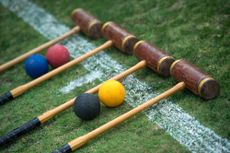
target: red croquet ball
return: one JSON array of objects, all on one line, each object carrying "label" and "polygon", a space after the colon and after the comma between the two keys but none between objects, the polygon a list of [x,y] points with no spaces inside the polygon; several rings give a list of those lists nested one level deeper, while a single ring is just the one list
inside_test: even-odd
[{"label": "red croquet ball", "polygon": [[55,44],[54,46],[49,47],[47,51],[46,56],[47,59],[49,64],[54,68],[56,68],[68,62],[70,58],[70,55],[67,49],[63,46],[59,44]]}]

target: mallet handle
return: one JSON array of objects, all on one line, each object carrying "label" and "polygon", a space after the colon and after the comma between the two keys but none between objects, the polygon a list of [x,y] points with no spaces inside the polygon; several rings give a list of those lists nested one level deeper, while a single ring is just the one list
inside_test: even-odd
[{"label": "mallet handle", "polygon": [[13,99],[13,97],[10,91],[9,91],[5,93],[0,96],[0,105],[2,105],[9,101]]},{"label": "mallet handle", "polygon": [[71,147],[70,148],[69,144],[65,144],[65,145],[54,151],[51,153],[68,153],[72,152]]},{"label": "mallet handle", "polygon": [[15,88],[12,90],[10,92],[13,98],[3,99],[5,104],[7,101],[7,100],[9,101],[14,98],[22,94],[28,90],[44,81],[45,81],[61,72],[79,63],[87,58],[92,56],[97,53],[103,50],[104,49],[111,47],[113,43],[109,40],[100,46],[89,52],[61,66],[45,74],[40,77],[25,84]]},{"label": "mallet handle", "polygon": [[[30,121],[26,123],[20,127],[16,128],[17,129],[26,129],[24,130],[16,130],[17,132],[14,130],[10,132],[4,136],[0,138],[0,144],[5,144],[9,142],[14,140],[23,134],[30,131],[36,127],[37,127],[50,119],[56,115],[71,107],[74,103],[75,98],[72,99],[57,107],[53,109],[48,111],[37,117],[31,121]],[[141,61],[135,65],[127,70],[119,74],[112,78],[110,79],[119,80],[136,71],[146,66],[146,62],[145,61]],[[93,93],[97,92],[101,84],[97,86],[85,92],[88,93]],[[31,122],[35,120],[35,119],[40,123],[35,125],[37,126],[34,126],[30,124]],[[25,126],[26,125],[28,125],[28,123],[32,126],[27,127],[29,128],[24,128]],[[63,149],[64,150],[68,149],[69,148],[65,146]],[[1,140],[2,141],[4,142],[1,143]],[[14,133],[13,135],[11,134]],[[18,134],[15,134],[16,133]]]},{"label": "mallet handle", "polygon": [[12,141],[16,138],[37,127],[41,124],[39,120],[37,119],[39,118],[35,118],[31,120],[22,125],[22,126],[15,129],[10,132],[4,136],[0,137],[0,147],[1,147],[8,143]]},{"label": "mallet handle", "polygon": [[152,99],[142,104],[126,113],[118,117],[96,129],[83,136],[79,137],[76,139],[68,143],[72,151],[73,151],[80,147],[92,139],[103,133],[117,125],[133,116],[138,113],[148,108],[154,104],[155,104],[161,100],[164,99],[185,88],[185,84],[184,82],[180,82],[173,87],[163,93]]},{"label": "mallet handle", "polygon": [[62,40],[80,31],[80,27],[78,26],[76,26],[69,31],[58,37],[35,48],[16,58],[15,58],[12,60],[8,62],[1,65],[0,66],[0,72],[2,72],[7,69],[21,62],[27,58],[31,55],[39,52]]}]

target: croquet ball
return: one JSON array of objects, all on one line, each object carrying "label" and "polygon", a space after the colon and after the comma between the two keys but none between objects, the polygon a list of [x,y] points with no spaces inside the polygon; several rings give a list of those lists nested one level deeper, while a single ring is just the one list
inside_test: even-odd
[{"label": "croquet ball", "polygon": [[49,64],[54,68],[56,68],[68,62],[70,58],[70,56],[69,52],[63,45],[57,44],[56,45],[49,47],[47,51],[46,56],[47,59]]},{"label": "croquet ball", "polygon": [[33,79],[38,77],[48,72],[48,68],[49,68],[47,60],[43,55],[38,54],[34,54],[27,58],[25,62],[24,63],[24,68],[28,76],[29,75],[32,79],[33,77]]},{"label": "croquet ball", "polygon": [[83,120],[91,120],[95,118],[99,115],[100,111],[100,102],[97,96],[88,93],[84,93],[80,95],[75,99],[74,107],[73,109],[75,114],[80,118]]},{"label": "croquet ball", "polygon": [[99,96],[100,101],[105,105],[109,107],[116,107],[122,104],[124,100],[125,96],[125,89],[123,85],[119,82],[115,80],[109,80],[105,82],[100,86],[98,94]]}]

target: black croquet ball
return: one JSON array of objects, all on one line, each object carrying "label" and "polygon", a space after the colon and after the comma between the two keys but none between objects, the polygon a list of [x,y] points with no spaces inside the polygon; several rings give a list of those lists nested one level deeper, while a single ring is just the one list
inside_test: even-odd
[{"label": "black croquet ball", "polygon": [[87,93],[84,93],[80,95],[75,99],[74,107],[73,109],[75,114],[80,118],[83,120],[91,120],[95,118],[99,115],[100,111],[100,103],[99,99],[95,95]]}]

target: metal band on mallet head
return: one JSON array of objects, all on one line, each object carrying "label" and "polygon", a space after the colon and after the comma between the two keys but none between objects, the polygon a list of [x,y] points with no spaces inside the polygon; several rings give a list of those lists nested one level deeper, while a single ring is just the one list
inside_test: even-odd
[{"label": "metal band on mallet head", "polygon": [[90,37],[95,39],[96,38],[100,38],[101,36],[101,30],[102,24],[99,20],[94,17],[89,13],[85,11],[80,8],[78,8],[72,11],[74,12],[71,13],[71,17],[74,22],[80,27],[82,32],[83,32]]},{"label": "metal band on mallet head", "polygon": [[115,46],[119,49],[126,53],[131,54],[133,53],[133,48],[136,43],[139,40],[136,37],[129,33],[113,22],[107,22],[103,25],[102,30],[102,34],[105,38],[113,41]]},{"label": "metal band on mallet head", "polygon": [[170,70],[171,75],[178,81],[183,82],[184,82],[187,88],[197,95],[198,95],[205,99],[210,99],[214,98],[218,96],[220,91],[220,87],[217,81],[215,80],[206,73],[202,71],[198,68],[190,63],[184,60],[177,60],[171,65]]},{"label": "metal band on mallet head", "polygon": [[134,55],[140,60],[146,60],[147,64],[147,66],[159,74],[164,77],[166,77],[170,76],[170,67],[173,62],[174,62],[174,58],[165,52],[158,48],[142,40],[138,42],[137,42],[134,47]]}]

